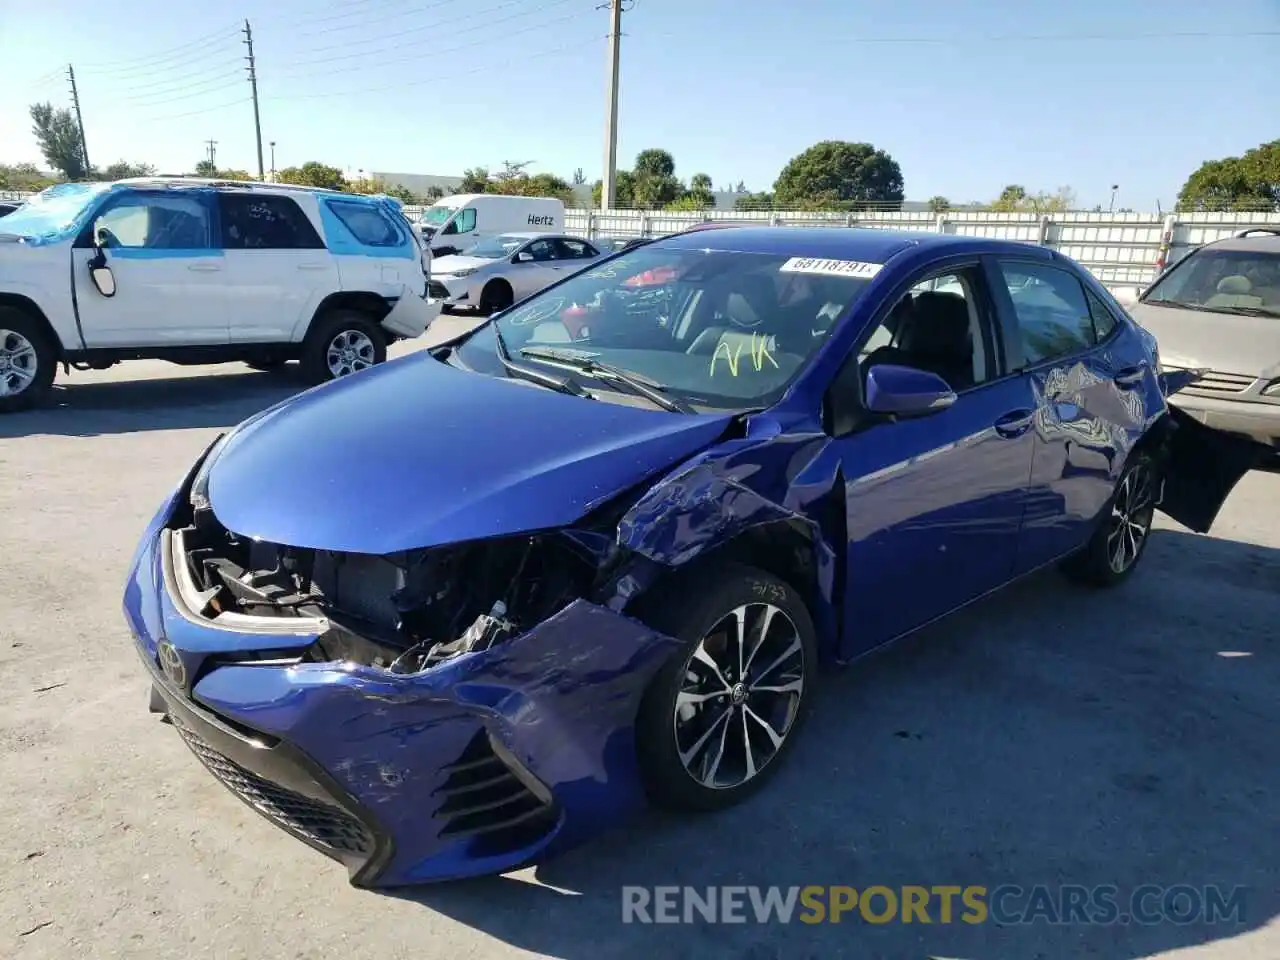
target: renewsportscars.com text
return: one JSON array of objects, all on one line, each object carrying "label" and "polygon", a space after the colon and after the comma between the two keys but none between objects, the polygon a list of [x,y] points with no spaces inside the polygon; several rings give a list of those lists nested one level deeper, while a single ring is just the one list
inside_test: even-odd
[{"label": "renewsportscars.com text", "polygon": [[860,923],[983,924],[1013,925],[1039,923],[1061,925],[1245,923],[1245,889],[1182,885],[1142,885],[1124,893],[1115,885],[1001,886],[996,887],[947,885],[890,887],[879,885],[865,887],[812,885],[784,887],[736,886],[704,887],[659,886],[655,887],[622,887],[622,918],[624,923]]}]

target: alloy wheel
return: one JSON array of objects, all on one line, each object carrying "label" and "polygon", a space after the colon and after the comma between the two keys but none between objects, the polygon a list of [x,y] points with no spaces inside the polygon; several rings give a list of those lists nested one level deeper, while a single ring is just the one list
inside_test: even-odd
[{"label": "alloy wheel", "polygon": [[375,349],[371,337],[359,330],[343,330],[333,337],[326,351],[326,360],[329,371],[335,379],[371,367],[375,361]]},{"label": "alloy wheel", "polygon": [[23,393],[35,379],[38,368],[38,357],[34,346],[24,335],[12,330],[0,329],[0,397],[12,397]]},{"label": "alloy wheel", "polygon": [[808,666],[796,624],[782,609],[766,602],[741,605],[722,618],[700,639],[686,663],[683,681],[676,698],[673,723],[678,755],[687,773],[704,788],[721,789],[740,787],[756,777],[779,752],[799,713]]},{"label": "alloy wheel", "polygon": [[1123,478],[1113,503],[1107,540],[1107,554],[1110,567],[1116,574],[1123,573],[1135,563],[1149,533],[1155,510],[1154,475],[1145,465],[1139,465],[1127,472]]}]

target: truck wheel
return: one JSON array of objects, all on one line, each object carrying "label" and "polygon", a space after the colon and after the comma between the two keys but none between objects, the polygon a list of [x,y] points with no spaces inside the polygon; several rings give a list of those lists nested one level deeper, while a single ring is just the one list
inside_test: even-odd
[{"label": "truck wheel", "polygon": [[505,281],[495,280],[486,285],[482,291],[479,307],[480,314],[487,317],[500,310],[508,309],[513,302],[513,293],[511,287]]},{"label": "truck wheel", "polygon": [[50,389],[56,373],[57,350],[42,325],[25,312],[11,308],[0,308],[0,413],[9,413],[28,409],[43,401]]},{"label": "truck wheel", "polygon": [[359,372],[386,360],[387,337],[378,323],[362,312],[350,309],[337,309],[325,314],[314,322],[303,344],[301,363],[304,375],[309,382],[317,384]]}]

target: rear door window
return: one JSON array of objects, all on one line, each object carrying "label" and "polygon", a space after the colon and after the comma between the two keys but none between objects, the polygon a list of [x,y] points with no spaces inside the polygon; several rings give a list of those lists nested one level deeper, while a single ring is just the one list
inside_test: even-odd
[{"label": "rear door window", "polygon": [[1090,350],[1098,341],[1093,318],[1083,286],[1078,279],[1066,271],[1038,263],[1002,260],[998,265],[1007,285],[1021,336],[1025,364],[1029,366],[1069,357]]},{"label": "rear door window", "polygon": [[265,249],[321,249],[324,245],[315,228],[296,202],[289,197],[219,193],[218,200],[221,223],[221,238],[223,247],[230,250]]},{"label": "rear door window", "polygon": [[366,246],[382,248],[393,248],[403,246],[406,241],[403,229],[392,218],[379,208],[370,204],[338,200],[329,200],[328,204],[330,209],[347,228],[358,242]]}]

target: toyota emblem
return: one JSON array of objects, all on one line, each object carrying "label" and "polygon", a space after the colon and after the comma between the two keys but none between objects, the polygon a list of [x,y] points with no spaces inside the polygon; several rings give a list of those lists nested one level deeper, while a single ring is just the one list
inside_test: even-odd
[{"label": "toyota emblem", "polygon": [[185,689],[187,678],[186,667],[177,650],[168,640],[159,643],[157,653],[160,666],[166,676],[181,689]]}]

